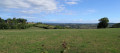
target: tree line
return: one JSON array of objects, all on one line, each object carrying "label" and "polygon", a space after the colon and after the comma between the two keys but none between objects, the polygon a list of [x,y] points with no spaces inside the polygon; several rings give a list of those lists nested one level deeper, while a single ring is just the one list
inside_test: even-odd
[{"label": "tree line", "polygon": [[[32,24],[28,24],[26,19],[20,18],[9,18],[5,20],[0,17],[0,29],[25,29],[31,27],[37,27],[47,29],[69,29],[70,27],[59,26],[47,25],[40,23],[39,22],[31,25]],[[98,29],[103,28],[108,28],[109,23],[109,19],[106,17],[99,19],[99,24],[98,22],[97,27]],[[109,28],[120,28],[120,23],[112,25],[113,26]],[[74,26],[73,28],[75,28]],[[66,25],[66,24],[65,23],[65,25]],[[77,28],[77,25],[76,26]],[[84,27],[85,27],[85,26],[84,25]],[[89,25],[89,27],[90,27],[90,26]]]},{"label": "tree line", "polygon": [[0,29],[25,29],[29,27],[27,24],[27,20],[22,18],[12,18],[14,19],[9,18],[5,20],[0,17]]}]

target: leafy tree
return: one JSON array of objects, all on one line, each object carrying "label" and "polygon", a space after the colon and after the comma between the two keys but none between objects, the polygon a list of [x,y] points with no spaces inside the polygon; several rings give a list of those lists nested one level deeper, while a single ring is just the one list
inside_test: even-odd
[{"label": "leafy tree", "polygon": [[5,22],[4,19],[3,20],[0,16],[0,23],[4,23]]},{"label": "leafy tree", "polygon": [[15,18],[13,18],[13,25],[17,25],[17,19]]},{"label": "leafy tree", "polygon": [[25,29],[29,27],[31,27],[27,24],[27,20],[26,19],[18,18],[20,19],[12,18],[14,19],[9,18],[6,20],[5,20],[0,17],[0,29]]},{"label": "leafy tree", "polygon": [[7,28],[5,22],[5,20],[0,17],[0,29],[4,29]]},{"label": "leafy tree", "polygon": [[97,28],[107,28],[108,26],[109,19],[107,17],[103,17],[105,18],[102,18],[98,21],[100,21],[98,24]]},{"label": "leafy tree", "polygon": [[18,21],[17,22],[22,24],[26,24],[27,20],[25,19],[20,18],[16,20]]}]

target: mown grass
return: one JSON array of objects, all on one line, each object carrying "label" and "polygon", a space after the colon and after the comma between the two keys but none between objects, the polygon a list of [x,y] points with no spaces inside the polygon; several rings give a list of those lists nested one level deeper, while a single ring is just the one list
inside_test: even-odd
[{"label": "mown grass", "polygon": [[[69,49],[64,53],[120,53],[120,28],[112,29],[43,29],[31,28],[33,29],[17,30],[0,30],[0,53],[40,53],[44,51],[47,51],[49,53],[60,53],[64,48],[62,47],[62,43],[65,41],[67,43],[67,47],[69,47]],[[44,47],[41,46],[44,45]]]}]

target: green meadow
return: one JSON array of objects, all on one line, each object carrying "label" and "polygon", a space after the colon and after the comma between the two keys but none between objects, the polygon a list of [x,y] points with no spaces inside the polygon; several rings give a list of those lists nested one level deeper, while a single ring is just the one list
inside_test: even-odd
[{"label": "green meadow", "polygon": [[[27,29],[21,30],[17,29],[13,30],[0,30],[0,53],[62,53],[61,51],[65,50],[64,51],[64,53],[120,53],[120,28],[106,29],[46,29],[30,28],[32,29]],[[66,44],[67,49],[65,49],[62,45],[64,41]]]}]

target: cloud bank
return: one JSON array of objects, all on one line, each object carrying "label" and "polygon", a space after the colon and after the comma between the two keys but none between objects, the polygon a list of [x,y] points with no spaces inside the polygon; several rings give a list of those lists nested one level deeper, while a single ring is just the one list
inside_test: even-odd
[{"label": "cloud bank", "polygon": [[18,12],[29,13],[37,13],[47,11],[53,11],[57,9],[57,7],[58,9],[57,4],[55,0],[0,0],[1,1],[3,2],[0,2],[0,7],[6,9],[13,9],[11,10],[16,9],[20,11]]},{"label": "cloud bank", "polygon": [[[0,8],[7,9],[9,9],[11,11],[23,13],[35,13],[48,12],[46,13],[51,12],[61,11],[61,8],[63,11],[64,6],[63,8],[64,4],[59,4],[62,2],[58,2],[55,0],[0,0]],[[77,4],[77,1],[76,3],[77,0],[68,0],[70,1],[66,0],[61,1],[64,2],[66,2],[66,4]],[[1,3],[1,1],[2,1],[2,2]]]}]

